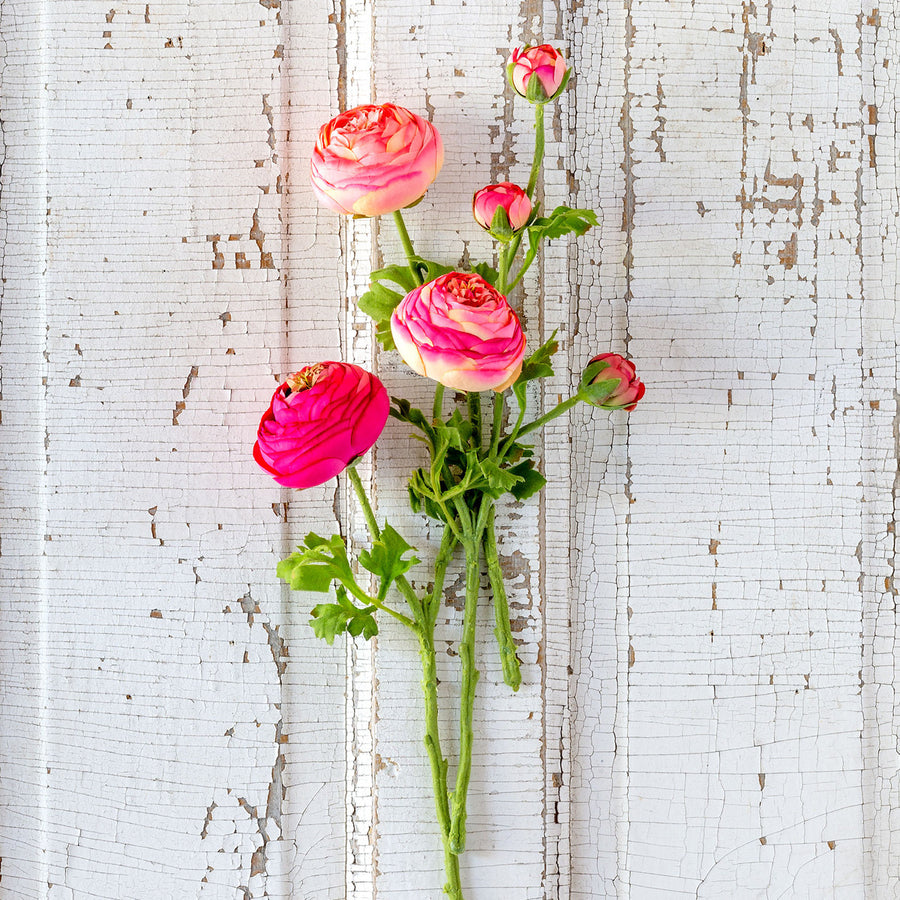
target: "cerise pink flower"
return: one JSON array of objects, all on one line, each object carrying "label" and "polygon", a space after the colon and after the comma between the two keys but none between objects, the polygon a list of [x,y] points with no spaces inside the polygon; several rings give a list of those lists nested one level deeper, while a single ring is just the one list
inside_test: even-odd
[{"label": "cerise pink flower", "polygon": [[323,362],[303,369],[291,376],[275,391],[268,409],[261,419],[253,454],[257,462],[281,484],[293,488],[308,488],[329,480],[370,449],[382,432],[389,413],[389,399],[385,388],[379,379],[359,366],[337,362]]},{"label": "cerise pink flower", "polygon": [[321,127],[311,160],[311,183],[320,202],[337,212],[362,216],[376,216],[396,211],[419,200],[436,177],[443,163],[443,146],[437,130],[426,120],[404,108],[390,104],[360,106],[342,113]]},{"label": "cerise pink flower", "polygon": [[636,369],[630,361],[615,353],[603,353],[592,358],[584,372],[581,392],[586,400],[594,405],[609,410],[622,409],[632,411],[643,396],[646,388],[636,375]]},{"label": "cerise pink flower", "polygon": [[413,370],[454,389],[464,391],[504,390],[515,381],[521,370],[525,346],[525,339],[518,318],[504,297],[477,274],[451,272],[413,290],[399,303],[392,315],[391,328],[394,341],[401,356]]},{"label": "cerise pink flower", "polygon": [[509,240],[513,233],[521,230],[528,222],[532,212],[532,203],[526,192],[510,181],[486,186],[475,193],[473,199],[473,215],[479,225],[501,240]]},{"label": "cerise pink flower", "polygon": [[507,72],[509,80],[516,92],[533,103],[544,103],[555,98],[563,89],[568,79],[569,71],[561,54],[548,43],[537,46],[529,46],[514,49],[507,62]]}]

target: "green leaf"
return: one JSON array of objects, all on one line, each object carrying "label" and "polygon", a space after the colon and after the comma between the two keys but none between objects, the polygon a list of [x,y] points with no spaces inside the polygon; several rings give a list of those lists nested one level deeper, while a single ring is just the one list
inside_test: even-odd
[{"label": "green leaf", "polygon": [[484,480],[483,491],[495,499],[512,490],[515,485],[523,479],[512,469],[502,468],[490,457],[479,462],[480,474]]},{"label": "green leaf", "polygon": [[593,210],[573,209],[566,206],[558,206],[549,216],[536,218],[528,228],[528,235],[530,247],[535,250],[542,239],[552,240],[569,233],[574,233],[579,236],[584,234],[588,229],[598,224],[597,215]]},{"label": "green leaf", "polygon": [[402,300],[404,295],[396,291],[391,290],[380,283],[373,282],[369,290],[359,299],[358,305],[361,311],[369,316],[378,323],[390,318],[395,308]]},{"label": "green leaf", "polygon": [[379,632],[373,613],[374,607],[359,608],[350,601],[345,590],[339,586],[336,590],[338,603],[319,604],[312,609],[310,624],[317,636],[332,645],[336,636],[347,631],[353,636],[361,634],[368,640]]},{"label": "green leaf", "polygon": [[370,277],[372,281],[389,281],[399,285],[407,294],[417,286],[417,282],[414,277],[408,265],[399,265],[393,264],[372,272]]},{"label": "green leaf", "polygon": [[404,558],[406,553],[416,550],[389,524],[385,524],[380,537],[373,544],[371,550],[362,550],[359,555],[359,562],[367,570],[380,577],[379,597],[383,600],[392,582],[420,561],[414,555]]},{"label": "green leaf", "polygon": [[546,483],[546,478],[536,470],[534,461],[529,459],[513,467],[510,471],[517,475],[521,480],[510,488],[510,493],[519,501],[525,500],[540,491]]},{"label": "green leaf", "polygon": [[549,339],[532,353],[524,362],[521,373],[513,386],[513,390],[521,408],[524,408],[526,400],[525,387],[528,382],[540,378],[551,377],[554,373],[551,363],[553,355],[558,351],[559,345],[556,339],[556,329]]},{"label": "green leaf", "polygon": [[288,582],[292,590],[298,590],[327,593],[333,581],[337,581],[351,589],[358,587],[347,557],[346,546],[340,535],[334,535],[328,540],[312,532],[304,538],[304,546],[300,547],[288,558],[280,562],[277,568],[277,576]]},{"label": "green leaf", "polygon": [[482,277],[486,282],[495,287],[499,278],[499,272],[486,263],[479,263],[471,266],[471,270]]},{"label": "green leaf", "polygon": [[402,398],[392,397],[391,400],[394,405],[390,411],[391,415],[398,420],[406,422],[418,428],[427,434],[431,435],[433,431],[432,427],[422,410],[411,406],[410,402]]}]

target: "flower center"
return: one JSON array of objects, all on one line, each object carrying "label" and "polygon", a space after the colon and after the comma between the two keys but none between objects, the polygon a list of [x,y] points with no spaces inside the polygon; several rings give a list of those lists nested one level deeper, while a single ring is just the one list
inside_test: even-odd
[{"label": "flower center", "polygon": [[307,367],[292,375],[287,378],[287,385],[291,393],[298,393],[309,389],[314,386],[325,369],[323,364],[319,363]]}]

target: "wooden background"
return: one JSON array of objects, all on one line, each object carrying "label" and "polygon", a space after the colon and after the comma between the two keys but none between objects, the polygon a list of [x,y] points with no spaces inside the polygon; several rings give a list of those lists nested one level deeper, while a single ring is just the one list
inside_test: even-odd
[{"label": "wooden background", "polygon": [[[286,593],[273,568],[307,529],[364,534],[341,481],[302,493],[279,489],[249,457],[257,421],[280,377],[311,361],[337,357],[375,368],[392,391],[420,398],[429,389],[392,355],[375,353],[370,325],[353,307],[373,264],[400,256],[390,222],[346,221],[316,207],[306,176],[317,127],[344,107],[394,100],[432,118],[446,141],[446,167],[424,202],[406,217],[418,250],[449,262],[486,257],[491,246],[470,221],[470,193],[491,180],[525,180],[531,157],[530,108],[504,88],[503,64],[511,46],[548,39],[564,50],[577,74],[550,118],[543,202],[596,208],[602,224],[579,242],[554,241],[517,298],[532,342],[560,329],[560,374],[542,402],[564,396],[592,354],[627,350],[648,387],[632,416],[579,409],[547,430],[540,454],[550,485],[541,498],[506,510],[501,538],[525,680],[515,697],[501,683],[486,609],[480,627],[477,765],[463,875],[470,900],[900,897],[900,843],[894,501],[897,443],[897,0],[860,5],[849,0],[572,0],[149,0],[4,0],[0,1],[2,369],[3,524],[0,653],[0,897],[60,900],[439,899],[443,875],[421,732],[418,660],[412,641],[386,623],[376,643],[325,647],[306,625],[311,598]],[[378,509],[433,553],[405,500],[404,479],[420,448],[392,421],[376,451]],[[438,625],[447,731],[451,727],[459,612],[452,602]]]}]

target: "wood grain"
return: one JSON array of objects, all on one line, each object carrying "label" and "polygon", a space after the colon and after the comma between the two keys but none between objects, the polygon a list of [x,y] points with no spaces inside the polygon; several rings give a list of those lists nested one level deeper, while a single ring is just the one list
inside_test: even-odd
[{"label": "wood grain", "polygon": [[[479,624],[478,738],[463,879],[473,900],[891,897],[900,891],[896,597],[897,319],[896,4],[622,0],[605,6],[543,2],[173,0],[139,3],[4,0],[0,5],[0,198],[2,510],[0,674],[0,896],[51,900],[175,898],[438,898],[442,869],[424,749],[416,646],[388,622],[372,644],[321,645],[306,624],[313,598],[283,590],[273,567],[310,528],[365,542],[365,527],[340,480],[303,493],[278,489],[249,458],[257,421],[279,379],[310,361],[340,357],[375,369],[391,391],[427,404],[431,388],[374,343],[370,323],[354,308],[372,267],[402,255],[390,222],[344,220],[316,206],[305,174],[317,127],[343,107],[392,100],[432,118],[447,146],[443,175],[406,220],[420,253],[451,263],[490,258],[491,245],[470,220],[471,192],[492,180],[526,180],[531,151],[530,109],[503,87],[503,64],[512,45],[549,39],[565,50],[577,74],[548,119],[548,161],[538,193],[546,209],[564,203],[597,209],[602,223],[579,242],[554,241],[514,298],[533,343],[559,331],[558,373],[532,401],[547,408],[567,394],[591,355],[628,351],[648,389],[632,415],[577,409],[547,430],[536,448],[550,483],[541,498],[505,508],[500,537],[524,679],[514,697],[502,683],[486,603]],[[407,508],[405,478],[421,447],[393,420],[364,470],[379,509],[431,559],[437,535]],[[451,590],[438,631],[445,748],[455,759],[460,600]]]}]

